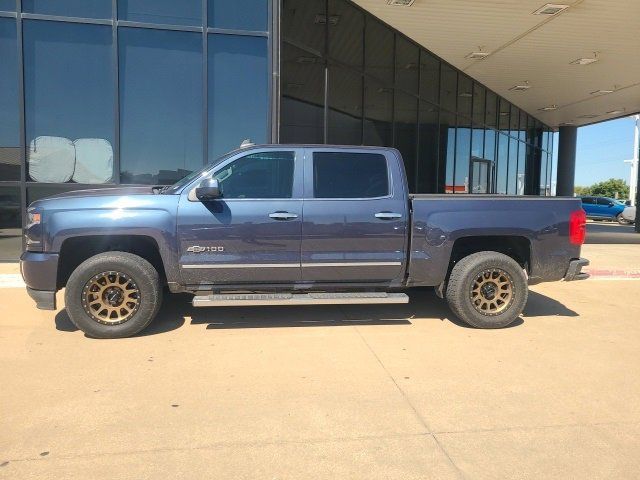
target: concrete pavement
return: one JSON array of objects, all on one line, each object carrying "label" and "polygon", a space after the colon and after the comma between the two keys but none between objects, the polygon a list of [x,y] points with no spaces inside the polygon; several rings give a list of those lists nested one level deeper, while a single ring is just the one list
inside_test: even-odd
[{"label": "concrete pavement", "polygon": [[[120,340],[92,340],[75,329],[64,312],[38,312],[22,289],[0,288],[0,478],[95,479],[180,479],[421,478],[638,478],[640,474],[640,281],[589,281],[534,286],[523,318],[510,328],[494,331],[469,329],[453,321],[447,307],[428,289],[412,292],[410,305],[192,309],[185,295],[169,299],[154,325],[140,337]],[[596,268],[618,256],[586,248],[583,255],[594,254]],[[619,263],[640,267],[639,255],[630,250]]]}]

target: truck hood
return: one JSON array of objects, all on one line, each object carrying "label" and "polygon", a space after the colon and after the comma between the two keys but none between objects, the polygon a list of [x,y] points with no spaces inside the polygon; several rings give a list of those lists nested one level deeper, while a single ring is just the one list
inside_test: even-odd
[{"label": "truck hood", "polygon": [[80,190],[71,191],[54,195],[46,198],[47,199],[53,199],[75,197],[86,197],[109,196],[150,195],[149,194],[154,194],[152,186],[144,186],[140,187],[126,187],[104,188]]}]

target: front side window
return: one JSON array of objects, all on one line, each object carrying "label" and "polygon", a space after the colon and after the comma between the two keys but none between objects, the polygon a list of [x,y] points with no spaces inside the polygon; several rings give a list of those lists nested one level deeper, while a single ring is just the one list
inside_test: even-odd
[{"label": "front side window", "polygon": [[275,198],[291,198],[292,194],[294,167],[294,152],[287,151],[281,152],[273,151],[252,154],[239,158],[228,164],[214,174],[214,178],[218,180],[222,194],[222,198],[229,199],[250,198],[254,199]]},{"label": "front side window", "polygon": [[597,199],[597,201],[598,205],[602,205],[606,206],[613,205],[614,203],[611,199],[607,198],[601,198],[603,197]]},{"label": "front side window", "polygon": [[313,185],[315,198],[373,198],[386,196],[389,192],[389,182],[386,158],[383,154],[363,153],[328,152],[314,152],[313,157]]}]

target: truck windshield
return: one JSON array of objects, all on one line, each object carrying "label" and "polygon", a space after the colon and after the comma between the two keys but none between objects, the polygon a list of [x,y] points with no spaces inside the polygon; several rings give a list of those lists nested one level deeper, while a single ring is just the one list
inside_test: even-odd
[{"label": "truck windshield", "polygon": [[184,177],[173,185],[163,187],[158,193],[165,194],[173,194],[179,192],[181,189],[200,176],[204,176],[207,171],[213,166],[223,161],[233,155],[238,151],[234,150],[225,154],[218,158],[210,162],[202,168],[191,173]]}]

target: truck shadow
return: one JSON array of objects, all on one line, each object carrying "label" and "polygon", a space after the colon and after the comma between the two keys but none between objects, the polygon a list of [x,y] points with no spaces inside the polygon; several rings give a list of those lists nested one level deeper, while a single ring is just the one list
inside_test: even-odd
[{"label": "truck shadow", "polygon": [[[389,305],[324,305],[314,306],[228,307],[194,308],[191,304],[191,295],[167,295],[160,313],[150,326],[137,336],[144,336],[165,333],[179,328],[187,322],[193,325],[206,324],[207,329],[287,328],[297,327],[400,325],[410,325],[416,322],[435,319],[442,321],[449,321],[462,328],[472,328],[457,319],[451,312],[445,302],[437,297],[432,288],[419,288],[411,291],[409,304]],[[568,308],[561,302],[536,292],[531,292],[523,316],[527,318],[543,316],[576,317],[578,313]],[[56,329],[63,331],[77,331],[64,309],[56,314]],[[525,320],[521,316],[507,328],[512,328],[523,324]]]}]

